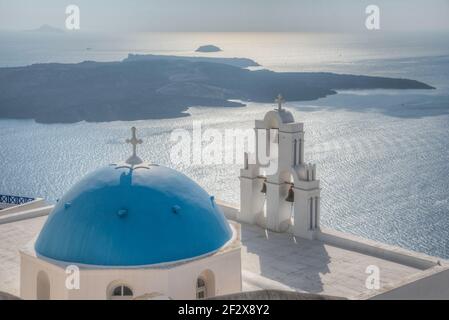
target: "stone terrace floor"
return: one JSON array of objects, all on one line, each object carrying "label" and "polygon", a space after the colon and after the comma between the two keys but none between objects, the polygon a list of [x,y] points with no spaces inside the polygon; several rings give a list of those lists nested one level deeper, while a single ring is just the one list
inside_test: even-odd
[{"label": "stone terrace floor", "polygon": [[[252,290],[272,288],[297,290],[303,292],[319,293],[348,298],[354,298],[361,294],[370,291],[365,287],[365,282],[368,275],[365,271],[368,265],[377,265],[380,269],[381,285],[398,283],[406,277],[420,270],[386,260],[324,244],[323,242],[300,239],[295,239],[292,235],[268,232],[260,227],[242,224],[242,247],[243,286],[244,290]],[[19,250],[36,236],[42,227],[46,217],[40,217],[31,219],[0,225],[0,291],[4,291],[19,296],[20,267]]]},{"label": "stone terrace floor", "polygon": [[[367,277],[366,268],[371,265],[379,267],[381,289],[384,284],[393,285],[399,283],[405,278],[422,270],[411,267],[361,253],[347,250],[315,240],[295,239],[292,235],[284,233],[273,233],[256,226],[242,224],[242,249],[243,286],[244,290],[252,290],[263,287],[270,283],[275,287],[274,282],[280,284],[279,289],[289,287],[294,290],[348,298],[355,298],[359,295],[370,291],[365,285]],[[272,281],[264,281],[265,278]]]},{"label": "stone terrace floor", "polygon": [[40,231],[47,217],[39,217],[37,218],[30,219],[14,222],[12,223],[0,224],[0,290],[17,296],[19,295],[20,282],[20,261],[19,250],[34,238]]}]

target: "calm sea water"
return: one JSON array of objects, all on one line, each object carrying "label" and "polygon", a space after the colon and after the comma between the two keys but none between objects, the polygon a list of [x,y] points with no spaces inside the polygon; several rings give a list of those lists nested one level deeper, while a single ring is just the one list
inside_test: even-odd
[{"label": "calm sea water", "polygon": [[[449,258],[449,43],[447,35],[405,37],[401,35],[382,36],[369,34],[357,36],[320,34],[145,34],[123,38],[63,35],[36,36],[28,34],[14,35],[2,33],[1,38],[0,66],[24,65],[37,62],[78,62],[84,60],[109,61],[123,59],[129,52],[186,55],[192,55],[197,46],[210,43],[220,46],[224,51],[214,56],[235,56],[252,58],[267,68],[279,71],[319,71],[404,77],[421,80],[438,88],[430,91],[396,91],[392,90],[348,91],[316,101],[287,103],[286,107],[293,112],[296,119],[306,124],[306,159],[318,163],[318,175],[322,182],[322,222],[325,226],[427,253]],[[239,203],[239,165],[208,165],[178,166],[170,162],[170,133],[177,128],[192,129],[192,120],[201,120],[204,129],[252,128],[256,119],[260,119],[274,105],[249,103],[246,108],[220,108],[194,107],[189,110],[191,116],[177,119],[124,122],[60,124],[46,125],[20,120],[0,120],[0,193],[45,197],[54,202],[83,175],[100,166],[125,159],[131,150],[124,142],[131,126],[136,126],[145,142],[138,150],[142,157],[156,163],[176,168],[194,179],[212,194],[227,201]]]}]

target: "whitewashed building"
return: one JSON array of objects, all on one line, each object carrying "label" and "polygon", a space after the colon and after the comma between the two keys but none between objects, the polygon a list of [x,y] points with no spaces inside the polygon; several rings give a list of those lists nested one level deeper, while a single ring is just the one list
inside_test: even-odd
[{"label": "whitewashed building", "polygon": [[101,168],[86,176],[68,191],[56,204],[39,234],[38,238],[21,251],[21,282],[20,293],[23,299],[149,299],[158,298],[187,299],[204,298],[241,291],[241,261],[239,235],[239,226],[228,222],[213,198],[198,185],[186,176],[169,168],[143,162],[136,154],[136,146],[143,142],[136,138],[136,129],[132,128],[133,138],[127,141],[133,145],[133,155],[125,161]]}]

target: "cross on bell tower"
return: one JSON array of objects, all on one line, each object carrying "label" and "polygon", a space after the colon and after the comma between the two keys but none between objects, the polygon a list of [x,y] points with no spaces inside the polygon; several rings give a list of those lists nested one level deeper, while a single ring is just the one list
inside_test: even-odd
[{"label": "cross on bell tower", "polygon": [[138,144],[142,144],[144,142],[140,139],[137,139],[136,134],[136,128],[134,127],[131,128],[132,134],[132,138],[126,140],[126,143],[130,143],[131,144],[133,148],[133,152],[131,157],[129,157],[126,161],[126,163],[133,165],[135,165],[139,164],[143,162],[142,159],[139,158],[136,153],[136,148]]},{"label": "cross on bell tower", "polygon": [[282,110],[282,103],[286,102],[285,101],[282,95],[280,94],[278,94],[277,99],[276,97],[275,101],[278,105],[278,106],[277,110],[280,111]]}]

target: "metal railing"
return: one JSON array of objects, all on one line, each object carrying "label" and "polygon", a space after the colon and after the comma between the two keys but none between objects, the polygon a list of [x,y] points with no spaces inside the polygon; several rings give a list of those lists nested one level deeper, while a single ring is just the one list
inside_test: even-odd
[{"label": "metal railing", "polygon": [[5,195],[1,195],[0,193],[0,203],[8,204],[12,204],[19,205],[33,201],[35,198],[24,197],[20,196]]}]

